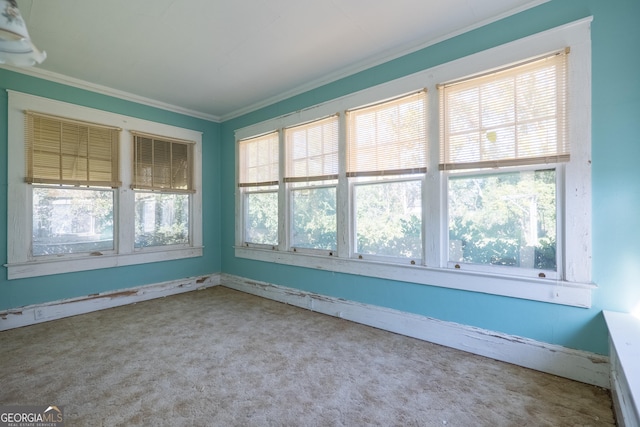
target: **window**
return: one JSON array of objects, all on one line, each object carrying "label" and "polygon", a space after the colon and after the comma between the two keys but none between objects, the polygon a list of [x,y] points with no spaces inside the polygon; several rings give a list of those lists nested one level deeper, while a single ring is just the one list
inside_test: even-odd
[{"label": "window", "polygon": [[134,139],[133,189],[135,190],[135,248],[180,244],[188,245],[190,241],[189,219],[190,195],[194,192],[192,175],[193,165],[193,143],[188,141],[177,141],[136,132],[132,132]]},{"label": "window", "polygon": [[422,191],[423,179],[427,170],[426,91],[420,92],[370,106],[347,111],[347,177],[351,178],[354,211],[353,222],[353,251],[360,257],[366,254],[390,258],[409,258],[412,263],[422,260]]},{"label": "window", "polygon": [[26,133],[26,173],[24,179],[32,189],[32,204],[31,256],[36,257],[57,256],[82,252],[101,253],[114,250],[114,197],[112,188],[120,186],[118,168],[118,145],[120,129],[66,119],[28,111],[24,113]]},{"label": "window", "polygon": [[511,273],[542,277],[555,277],[558,269],[556,224],[557,212],[556,169],[525,169],[508,172],[499,172],[464,174],[453,174],[449,176],[447,189],[448,209],[449,266],[456,268],[475,268],[479,270],[492,271],[482,266],[519,267],[519,271],[511,269]]},{"label": "window", "polygon": [[279,177],[279,132],[273,132],[268,134],[240,141],[238,153],[239,165],[239,173],[238,186],[242,189],[244,210],[243,211],[244,224],[243,243],[248,244],[267,245],[274,246],[278,245],[278,199]]},{"label": "window", "polygon": [[[463,58],[313,107],[236,130],[238,145],[238,177],[236,256],[262,261],[584,307],[591,305],[590,178],[590,65],[589,19],[580,21]],[[260,153],[248,146],[271,134],[273,147]],[[269,178],[242,178],[271,164]],[[329,124],[337,142],[324,131]],[[269,229],[269,239],[262,241],[253,236],[264,236]],[[250,152],[259,160],[247,161]]]},{"label": "window", "polygon": [[202,256],[201,179],[201,134],[194,131],[20,93],[9,91],[8,131],[9,142],[8,186],[10,195],[8,206],[8,278],[11,279]]},{"label": "window", "polygon": [[564,205],[557,190],[563,171],[562,164],[570,160],[566,121],[566,65],[568,52],[563,51],[548,56],[484,75],[454,82],[440,86],[440,167],[447,181],[449,266],[457,268],[478,268],[489,272],[488,266],[512,267],[511,273],[557,278],[560,268],[557,233],[558,208]]},{"label": "window", "polygon": [[337,246],[336,188],[338,175],[338,115],[285,129],[286,172],[284,181],[287,185],[290,203],[291,219],[290,244],[296,251],[300,249],[313,249],[329,251],[335,251]]}]

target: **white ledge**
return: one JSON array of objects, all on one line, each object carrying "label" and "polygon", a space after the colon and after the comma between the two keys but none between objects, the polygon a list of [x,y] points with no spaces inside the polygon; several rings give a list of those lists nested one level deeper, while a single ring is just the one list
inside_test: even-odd
[{"label": "white ledge", "polygon": [[566,305],[587,308],[591,308],[591,294],[596,285],[585,283],[578,283],[556,280],[491,274],[430,267],[419,265],[405,265],[330,256],[238,246],[235,249],[235,255],[241,258],[357,275],[463,290]]},{"label": "white ledge", "polygon": [[142,251],[126,254],[108,254],[97,256],[84,256],[42,259],[27,262],[6,264],[9,280],[23,278],[82,271],[164,261],[203,256],[203,247],[181,247],[177,248],[163,247],[162,250],[152,250]]},{"label": "white ledge", "polygon": [[611,381],[612,392],[618,423],[622,426],[636,426],[640,425],[640,367],[640,320],[631,314],[606,311],[603,312],[608,327],[610,339]]}]

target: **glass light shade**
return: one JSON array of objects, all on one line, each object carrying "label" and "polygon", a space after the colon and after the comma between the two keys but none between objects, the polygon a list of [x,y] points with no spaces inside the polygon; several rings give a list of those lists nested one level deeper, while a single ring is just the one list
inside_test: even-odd
[{"label": "glass light shade", "polygon": [[0,0],[0,63],[21,66],[31,66],[44,61],[46,57],[46,52],[41,51],[36,48],[31,41],[24,21],[17,6],[16,0]]}]

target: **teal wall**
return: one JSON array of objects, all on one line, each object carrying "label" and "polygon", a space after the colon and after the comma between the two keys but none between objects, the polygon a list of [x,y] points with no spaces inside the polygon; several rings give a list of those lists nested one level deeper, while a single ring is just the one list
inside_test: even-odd
[{"label": "teal wall", "polygon": [[108,291],[127,288],[221,271],[220,238],[220,124],[87,91],[0,69],[0,171],[0,249],[0,266],[7,263],[7,215],[7,162],[12,160],[7,158],[7,120],[8,98],[5,88],[57,100],[180,127],[192,129],[203,133],[203,226],[204,257],[182,260],[47,276],[25,279],[7,280],[6,269],[0,273],[0,310]]},{"label": "teal wall", "polygon": [[[223,123],[221,131],[222,155],[221,181],[225,183],[222,189],[222,268],[224,272],[318,293],[397,309],[601,354],[607,354],[607,333],[601,310],[630,311],[640,300],[640,167],[636,164],[640,158],[640,69],[640,0],[553,0],[545,4],[297,96]],[[593,75],[592,81],[593,225],[593,279],[599,288],[593,292],[593,308],[585,309],[415,284],[370,278],[240,259],[234,257],[234,130],[307,107],[551,28],[584,18],[593,15],[592,33]]]},{"label": "teal wall", "polygon": [[[268,282],[333,296],[392,308],[602,354],[607,353],[607,334],[601,310],[630,311],[640,300],[640,226],[637,213],[640,209],[640,169],[636,163],[640,156],[640,50],[640,0],[553,0],[535,8],[240,117],[220,124],[114,98],[0,69],[0,170],[6,171],[7,161],[7,89],[14,90],[203,132],[203,201],[204,257],[191,259],[8,281],[5,273],[0,275],[0,310],[221,271]],[[593,15],[592,36],[593,60],[593,123],[593,276],[598,288],[593,295],[593,308],[584,309],[415,284],[363,277],[234,258],[234,130],[252,124],[301,109],[501,44],[583,18]],[[0,242],[7,241],[7,173],[0,173]],[[0,243],[0,264],[7,263],[7,245]]]}]

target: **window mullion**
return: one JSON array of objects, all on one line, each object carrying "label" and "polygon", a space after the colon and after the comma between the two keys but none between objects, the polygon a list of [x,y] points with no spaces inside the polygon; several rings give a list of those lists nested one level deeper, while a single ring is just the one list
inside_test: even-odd
[{"label": "window mullion", "polygon": [[64,175],[63,172],[63,161],[62,150],[64,137],[63,133],[64,131],[62,122],[60,122],[59,125],[60,130],[59,133],[58,149],[60,154],[58,159],[59,161],[59,179],[62,180]]},{"label": "window mullion", "polygon": [[565,188],[566,182],[566,165],[562,164],[557,164],[555,169],[556,171],[556,271],[558,279],[568,280],[566,276],[568,259],[569,259],[564,249],[568,247],[566,229],[565,225],[567,220],[567,196]]},{"label": "window mullion", "polygon": [[351,253],[351,240],[349,237],[349,189],[348,180],[346,176],[347,154],[347,122],[346,115],[343,111],[339,116],[338,162],[339,166],[338,182],[336,191],[337,239],[337,253],[339,258],[349,258]]},{"label": "window mullion", "polygon": [[[91,158],[92,154],[91,149],[91,129],[87,127],[87,139],[86,143],[87,147],[86,162],[86,180],[89,181],[90,179],[91,173],[90,173],[92,166]],[[77,170],[80,159],[80,140],[78,143],[78,152],[76,158],[76,168]]]},{"label": "window mullion", "polygon": [[156,143],[155,139],[151,139],[151,187],[154,188],[156,187],[155,172],[156,170],[155,165]]},{"label": "window mullion", "polygon": [[279,183],[278,190],[278,243],[277,247],[279,251],[284,251],[288,250],[290,232],[292,219],[291,220],[289,199],[287,191],[288,186],[284,183],[284,178],[286,171],[286,160],[285,137],[285,132],[281,129],[278,133],[279,160],[278,158],[278,179]]},{"label": "window mullion", "polygon": [[123,185],[116,190],[117,197],[115,201],[114,212],[115,240],[114,245],[115,249],[118,254],[130,254],[134,252],[135,210],[134,212],[135,191],[130,191],[130,185],[133,184],[135,173],[132,166],[134,163],[134,152],[137,148],[132,136],[123,135],[118,159],[120,166],[120,172]]},{"label": "window mullion", "polygon": [[[446,181],[444,174],[438,170],[439,156],[440,119],[438,114],[440,102],[439,96],[428,96],[427,101],[427,112],[426,116],[427,124],[427,173],[424,179],[422,192],[423,200],[423,263],[430,267],[443,267],[442,255],[446,244],[446,234],[442,234],[443,224],[446,220],[446,212],[443,213],[443,206],[447,206],[442,200],[442,181]],[[435,88],[430,92],[441,96],[441,92]]]}]

